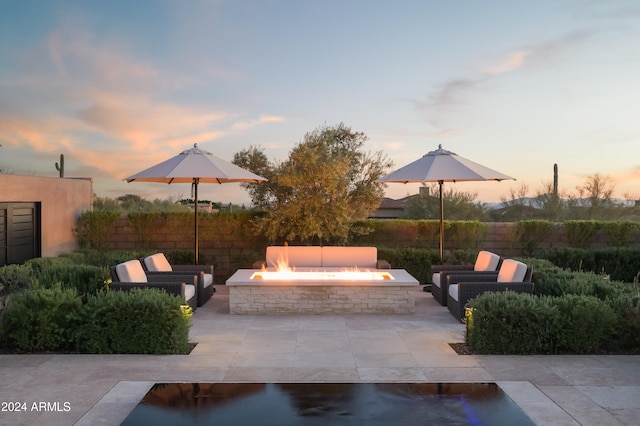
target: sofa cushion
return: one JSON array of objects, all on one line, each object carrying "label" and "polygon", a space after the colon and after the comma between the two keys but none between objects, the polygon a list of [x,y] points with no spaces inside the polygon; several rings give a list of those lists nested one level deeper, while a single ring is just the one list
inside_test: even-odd
[{"label": "sofa cushion", "polygon": [[147,278],[140,261],[136,260],[132,260],[116,265],[116,271],[118,278],[121,282],[147,282]]},{"label": "sofa cushion", "polygon": [[501,265],[497,280],[499,282],[521,282],[524,280],[527,270],[527,265],[521,262],[510,259],[505,259]]},{"label": "sofa cushion", "polygon": [[498,255],[488,251],[479,251],[474,267],[474,271],[493,271],[497,270],[500,259]]},{"label": "sofa cushion", "polygon": [[170,264],[163,253],[156,253],[156,254],[149,256],[144,259],[144,263],[146,267],[149,271],[160,272],[168,272],[173,270]]},{"label": "sofa cushion", "polygon": [[453,284],[455,285],[450,285],[448,290],[449,294],[454,300],[458,301],[459,288],[459,284]]},{"label": "sofa cushion", "polygon": [[266,267],[276,267],[280,263],[284,263],[292,267],[321,267],[321,251],[322,247],[318,246],[268,246],[266,250]]},{"label": "sofa cushion", "polygon": [[375,269],[377,266],[377,247],[353,247],[331,246],[322,246],[321,267],[370,268]]}]

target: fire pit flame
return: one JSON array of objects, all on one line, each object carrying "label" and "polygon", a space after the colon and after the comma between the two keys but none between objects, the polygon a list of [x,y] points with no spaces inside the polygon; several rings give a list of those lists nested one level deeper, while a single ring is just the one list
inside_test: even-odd
[{"label": "fire pit flame", "polygon": [[252,280],[262,280],[267,281],[272,280],[283,281],[281,280],[302,281],[323,281],[327,280],[334,281],[365,281],[394,280],[394,278],[389,272],[365,270],[360,270],[357,268],[337,270],[326,270],[298,271],[294,268],[290,267],[285,259],[280,259],[275,266],[275,270],[267,270],[264,266],[261,272],[254,273],[251,277]]}]

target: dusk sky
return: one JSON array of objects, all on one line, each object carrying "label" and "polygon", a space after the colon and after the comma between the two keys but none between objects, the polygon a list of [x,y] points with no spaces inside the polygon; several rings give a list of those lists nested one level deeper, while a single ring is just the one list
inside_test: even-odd
[{"label": "dusk sky", "polygon": [[[553,179],[553,163],[558,163],[560,190],[570,193],[596,173],[609,177],[617,197],[640,198],[640,3],[636,0],[541,0],[537,1],[347,0],[141,0],[137,1],[35,0],[0,0],[0,167],[3,173],[58,177],[55,165],[61,153],[65,155],[65,177],[93,177],[94,193],[104,198],[133,193],[147,198],[190,197],[189,185],[126,183],[122,179],[188,149],[195,143],[229,162],[238,151],[260,145],[270,160],[283,160],[305,134],[323,125],[342,123],[369,136],[365,151],[384,151],[398,169],[441,145],[446,149],[518,179],[514,181],[448,184],[453,189],[478,193],[477,201],[494,202],[526,184],[530,195]],[[248,194],[237,185],[202,185],[199,198],[248,204]],[[416,185],[388,184],[387,197],[398,198],[417,192]]]}]

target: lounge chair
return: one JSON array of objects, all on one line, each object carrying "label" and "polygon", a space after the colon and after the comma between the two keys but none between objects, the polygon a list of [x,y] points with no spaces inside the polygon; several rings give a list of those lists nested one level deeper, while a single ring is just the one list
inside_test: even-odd
[{"label": "lounge chair", "polygon": [[488,272],[497,275],[497,271],[502,261],[501,257],[489,251],[480,251],[477,257],[474,265],[469,264],[461,265],[432,265],[432,281],[431,292],[434,298],[443,306],[447,305],[448,286],[449,284],[446,277],[450,274],[455,274],[460,273],[465,274],[482,272],[481,273]]},{"label": "lounge chair", "polygon": [[532,272],[532,268],[521,262],[511,259],[505,259],[495,277],[479,274],[455,275],[455,282],[450,282],[448,290],[448,310],[457,318],[462,319],[465,314],[465,306],[469,300],[485,292],[497,292],[512,291],[533,294],[534,284],[531,280]]},{"label": "lounge chair", "polygon": [[109,286],[110,290],[129,291],[134,288],[150,288],[161,289],[170,294],[179,296],[183,298],[185,302],[195,310],[197,307],[197,293],[196,288],[197,280],[197,276],[188,274],[182,275],[166,275],[162,276],[158,275],[152,277],[153,281],[149,281],[147,275],[143,269],[140,260],[131,260],[111,267],[110,271],[112,282]]},{"label": "lounge chair", "polygon": [[156,254],[142,258],[140,260],[144,269],[149,276],[163,275],[192,273],[198,276],[197,286],[198,286],[197,292],[198,296],[197,305],[202,306],[210,299],[215,291],[213,284],[213,275],[214,269],[213,265],[171,265],[163,253],[156,253]]}]

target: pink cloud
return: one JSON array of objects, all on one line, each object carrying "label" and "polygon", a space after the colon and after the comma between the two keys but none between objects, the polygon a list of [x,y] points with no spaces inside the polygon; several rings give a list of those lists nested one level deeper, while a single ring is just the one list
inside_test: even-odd
[{"label": "pink cloud", "polygon": [[509,54],[505,57],[491,64],[487,65],[483,67],[483,71],[487,74],[492,75],[497,75],[506,73],[522,67],[530,53],[524,50],[519,50]]}]

